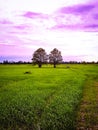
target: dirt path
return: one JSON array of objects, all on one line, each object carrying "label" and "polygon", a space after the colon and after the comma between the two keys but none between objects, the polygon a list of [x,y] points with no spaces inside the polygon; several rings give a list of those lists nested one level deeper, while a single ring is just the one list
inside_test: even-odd
[{"label": "dirt path", "polygon": [[83,98],[82,99],[79,110],[77,120],[77,129],[75,130],[98,130],[98,82],[93,80],[88,80],[85,85],[84,90]]}]

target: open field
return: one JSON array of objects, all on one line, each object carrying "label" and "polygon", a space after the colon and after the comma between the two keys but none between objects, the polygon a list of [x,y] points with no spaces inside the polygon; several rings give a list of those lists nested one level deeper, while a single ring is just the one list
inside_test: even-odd
[{"label": "open field", "polygon": [[[55,69],[50,65],[44,65],[41,69],[36,66],[28,65],[0,65],[0,130],[74,130],[82,128],[84,130],[88,128],[92,128],[92,130],[97,130],[98,122],[98,117],[95,115],[98,115],[98,94],[97,96],[98,90],[98,65],[79,65],[58,65]],[[26,74],[24,73],[28,71],[32,73]],[[91,117],[93,117],[93,121]]]}]

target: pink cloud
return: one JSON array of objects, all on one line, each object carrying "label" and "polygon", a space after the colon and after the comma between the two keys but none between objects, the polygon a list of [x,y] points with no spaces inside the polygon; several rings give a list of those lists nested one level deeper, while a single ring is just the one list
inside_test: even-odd
[{"label": "pink cloud", "polygon": [[84,24],[85,25],[79,24],[73,25],[69,24],[71,25],[65,25],[63,24],[59,25],[61,24],[53,26],[51,29],[52,30],[64,30],[62,31],[66,30],[79,31],[77,30],[87,31],[91,31],[92,32],[93,31],[98,32],[98,24],[92,24],[94,23],[90,24],[86,24],[88,25]]},{"label": "pink cloud", "polygon": [[8,20],[4,19],[2,20],[1,18],[0,23],[1,24],[12,24],[14,23]]},{"label": "pink cloud", "polygon": [[90,3],[83,4],[79,4],[71,6],[66,7],[62,7],[60,8],[55,12],[54,19],[56,22],[56,24],[50,29],[58,30],[56,29],[60,30],[62,29],[65,30],[63,29],[68,30],[80,30],[84,31],[82,30],[87,31],[98,31],[97,21],[98,19],[97,12],[98,8],[98,4],[93,3],[89,2]]},{"label": "pink cloud", "polygon": [[98,24],[91,24],[86,26],[84,27],[86,28],[98,28]]},{"label": "pink cloud", "polygon": [[75,6],[67,7],[63,7],[58,10],[60,13],[67,14],[79,14],[82,13],[80,14],[86,13],[92,11],[95,7],[95,5],[73,5]]},{"label": "pink cloud", "polygon": [[23,15],[24,17],[31,18],[39,17],[41,14],[40,13],[30,12],[31,11],[27,12],[24,14]]},{"label": "pink cloud", "polygon": [[29,29],[31,27],[25,24],[21,24],[19,25],[13,26],[14,28],[22,30]]},{"label": "pink cloud", "polygon": [[43,20],[43,18],[46,19],[48,18],[48,15],[40,13],[28,11],[26,12],[21,16],[28,18],[34,19],[38,18],[42,18]]},{"label": "pink cloud", "polygon": [[98,13],[97,13],[93,15],[93,18],[96,20],[98,20]]},{"label": "pink cloud", "polygon": [[78,24],[73,25],[73,24],[68,25],[64,24],[59,24],[54,26],[50,29],[55,30],[61,30],[59,29],[63,30],[61,29],[66,30],[73,30],[73,31],[82,29],[84,27],[82,25]]}]

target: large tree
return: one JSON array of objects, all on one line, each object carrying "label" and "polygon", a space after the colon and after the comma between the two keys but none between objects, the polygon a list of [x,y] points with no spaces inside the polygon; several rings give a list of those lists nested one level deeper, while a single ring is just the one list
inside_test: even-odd
[{"label": "large tree", "polygon": [[56,64],[61,63],[63,59],[62,60],[61,52],[57,49],[55,48],[50,52],[49,57],[49,62],[52,63],[53,63],[54,67],[55,68],[56,68]]},{"label": "large tree", "polygon": [[41,68],[43,63],[46,63],[48,59],[48,57],[44,49],[42,48],[37,49],[34,53],[33,56],[32,60],[34,62],[32,63],[38,64],[39,68]]}]

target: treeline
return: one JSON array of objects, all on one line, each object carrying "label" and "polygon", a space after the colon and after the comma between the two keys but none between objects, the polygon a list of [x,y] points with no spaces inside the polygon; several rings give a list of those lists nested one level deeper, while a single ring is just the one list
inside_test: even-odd
[{"label": "treeline", "polygon": [[[74,61],[64,61],[61,63],[59,64],[98,64],[98,60],[97,62],[91,61],[93,62],[80,61],[82,62]],[[2,62],[0,62],[0,64],[33,64],[34,66],[34,63],[27,61],[29,62],[25,61],[11,61],[5,60]],[[48,62],[46,63],[42,63],[45,64],[52,64]]]},{"label": "treeline", "polygon": [[32,64],[32,62],[27,61],[29,62],[23,61],[11,61],[5,60],[2,62],[0,62],[0,64]]},{"label": "treeline", "polygon": [[97,62],[93,61],[90,62],[84,61],[79,62],[81,61],[77,62],[79,61],[67,61],[69,62],[64,62],[61,64],[98,64],[98,60]]}]

